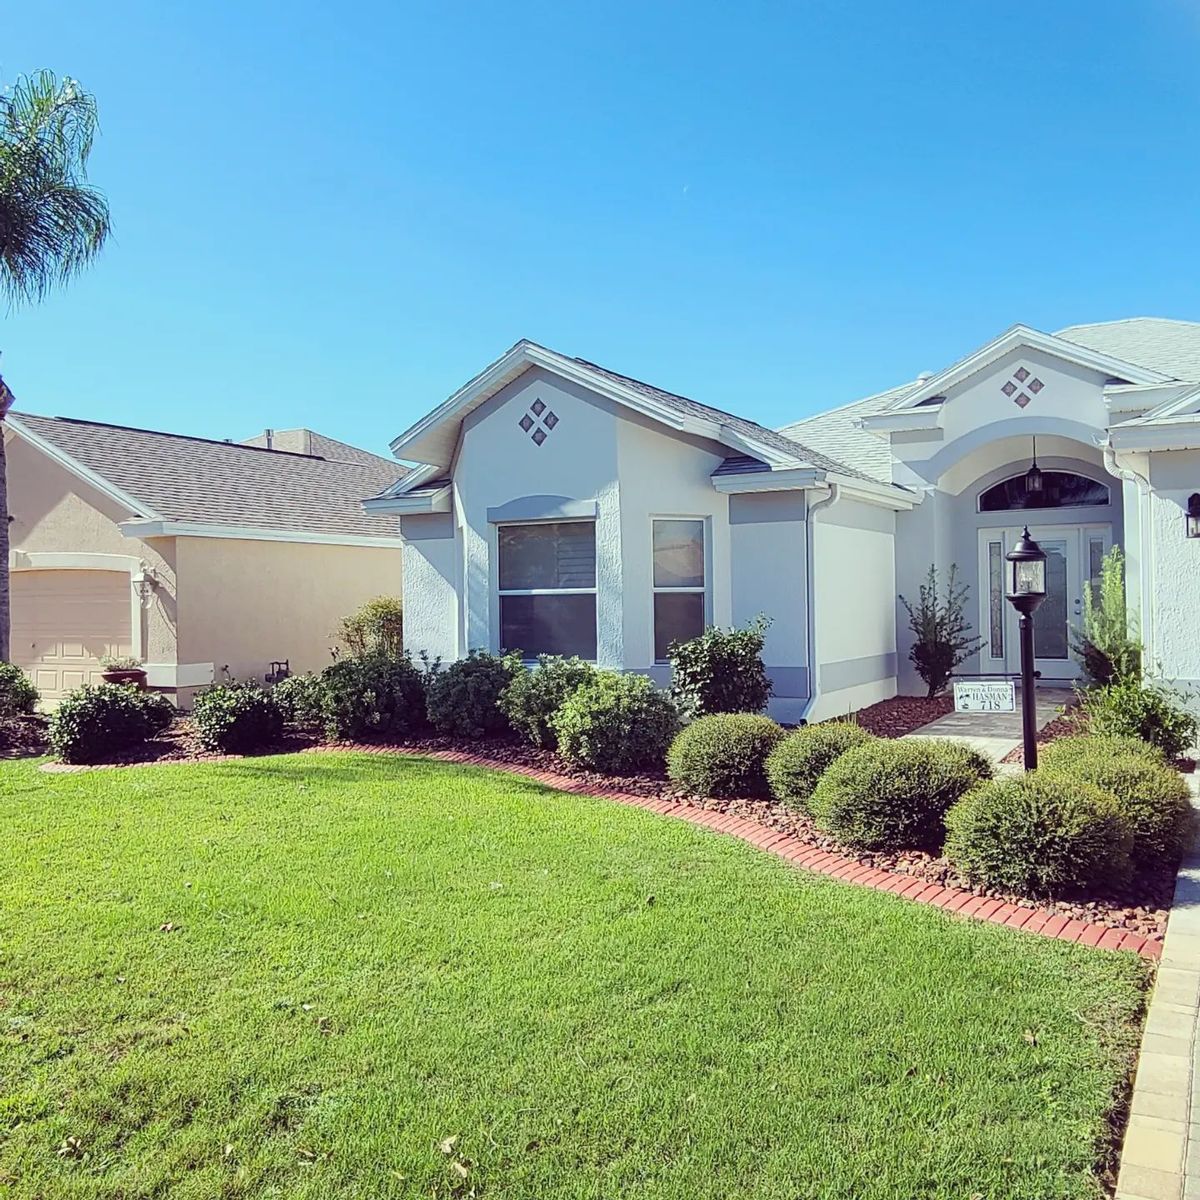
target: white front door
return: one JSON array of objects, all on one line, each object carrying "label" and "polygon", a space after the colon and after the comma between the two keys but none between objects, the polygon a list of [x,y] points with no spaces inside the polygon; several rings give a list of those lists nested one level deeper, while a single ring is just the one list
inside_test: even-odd
[{"label": "white front door", "polygon": [[[1069,681],[1080,677],[1080,666],[1071,650],[1072,635],[1082,622],[1083,588],[1098,580],[1101,561],[1111,542],[1111,524],[1078,526],[1052,525],[1030,526],[1030,534],[1047,555],[1046,572],[1047,597],[1034,614],[1035,669],[1045,681]],[[979,635],[985,640],[980,652],[980,673],[1017,675],[1020,670],[1017,615],[1004,596],[1005,556],[1022,534],[1023,526],[980,530],[979,539],[979,584],[980,610]]]}]

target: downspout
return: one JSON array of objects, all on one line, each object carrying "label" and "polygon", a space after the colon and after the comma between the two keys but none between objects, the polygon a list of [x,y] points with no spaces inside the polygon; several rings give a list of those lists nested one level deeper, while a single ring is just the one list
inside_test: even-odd
[{"label": "downspout", "polygon": [[[1142,501],[1152,493],[1150,479],[1129,467],[1120,463],[1110,437],[1106,437],[1101,445],[1105,468],[1112,475],[1125,482],[1134,484],[1137,489],[1139,501],[1135,515],[1138,525],[1139,569],[1137,605],[1144,662],[1153,662],[1154,616],[1150,584],[1153,577],[1153,522],[1147,519],[1147,504]],[[1128,575],[1126,581],[1126,597],[1128,605]]]},{"label": "downspout", "polygon": [[834,482],[826,482],[829,489],[828,495],[809,505],[806,520],[806,588],[808,683],[809,696],[800,723],[806,725],[820,698],[819,669],[816,641],[815,584],[815,546],[814,523],[818,513],[831,507],[840,498],[840,485]]}]

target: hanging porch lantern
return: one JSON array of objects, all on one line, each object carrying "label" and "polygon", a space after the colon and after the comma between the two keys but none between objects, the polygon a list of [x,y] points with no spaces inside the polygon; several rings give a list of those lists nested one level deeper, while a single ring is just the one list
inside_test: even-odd
[{"label": "hanging porch lantern", "polygon": [[1035,496],[1040,496],[1043,491],[1044,482],[1042,470],[1037,466],[1036,453],[1036,437],[1032,437],[1033,447],[1032,464],[1025,476],[1025,488],[1028,495]]}]

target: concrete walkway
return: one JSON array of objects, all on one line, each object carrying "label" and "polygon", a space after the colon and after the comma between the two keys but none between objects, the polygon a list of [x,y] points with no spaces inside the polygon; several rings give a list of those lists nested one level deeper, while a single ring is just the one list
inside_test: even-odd
[{"label": "concrete walkway", "polygon": [[[906,736],[943,738],[963,741],[998,763],[1022,742],[1021,690],[1018,686],[1016,690],[1016,711],[1009,713],[953,712],[926,725]],[[1054,687],[1037,687],[1036,692],[1036,709],[1038,730],[1042,728],[1059,715],[1060,708],[1072,699],[1073,693],[1070,689]]]}]

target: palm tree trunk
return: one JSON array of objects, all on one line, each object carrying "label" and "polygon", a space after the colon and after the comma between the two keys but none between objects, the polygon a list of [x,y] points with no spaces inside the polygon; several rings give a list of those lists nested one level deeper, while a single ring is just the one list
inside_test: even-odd
[{"label": "palm tree trunk", "polygon": [[11,661],[10,648],[11,618],[9,561],[10,557],[9,517],[7,491],[6,456],[3,421],[13,403],[12,393],[0,376],[0,662]]}]

